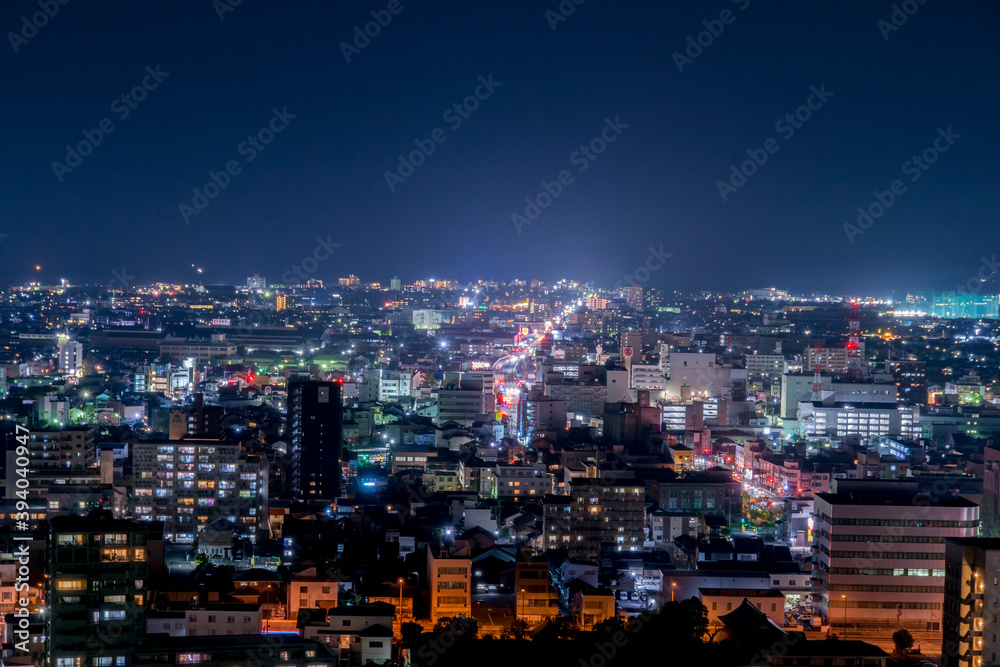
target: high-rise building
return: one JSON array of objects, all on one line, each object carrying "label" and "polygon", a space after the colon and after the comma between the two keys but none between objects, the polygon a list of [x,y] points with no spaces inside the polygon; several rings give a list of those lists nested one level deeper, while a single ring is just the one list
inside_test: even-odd
[{"label": "high-rise building", "polygon": [[581,478],[573,480],[569,496],[547,496],[543,501],[544,519],[544,549],[568,549],[570,556],[597,558],[603,548],[618,551],[641,551],[643,546],[645,518],[645,485],[633,479],[606,479]]},{"label": "high-rise building", "polygon": [[397,276],[393,276],[390,281],[390,289],[393,291],[400,291],[402,286],[401,279]]},{"label": "high-rise building", "polygon": [[[29,469],[34,470],[92,470],[97,464],[96,430],[92,427],[78,426],[57,430],[31,430],[27,435],[27,445],[29,452]],[[9,438],[13,442],[13,435]]]},{"label": "high-rise building", "polygon": [[288,389],[288,436],[291,442],[292,464],[291,486],[294,494],[300,498],[334,500],[340,496],[343,403],[340,383],[309,380],[291,383]]},{"label": "high-rise building", "polygon": [[642,311],[643,307],[643,288],[638,285],[625,287],[627,305],[634,310],[638,311]]},{"label": "high-rise building", "polygon": [[147,596],[150,589],[150,543],[163,541],[157,524],[112,519],[109,512],[96,512],[84,517],[57,517],[51,520],[47,549],[49,562],[47,632],[49,645],[47,667],[126,667],[131,664],[131,655],[146,639]]},{"label": "high-rise building", "polygon": [[276,296],[275,309],[277,313],[284,310],[288,307],[287,298],[286,294],[278,294]]},{"label": "high-rise building", "polygon": [[165,537],[177,543],[191,544],[204,528],[219,518],[225,518],[237,525],[254,541],[267,529],[268,513],[268,465],[263,456],[242,454],[240,444],[222,442],[217,439],[186,439],[162,442],[138,442],[133,444],[134,515],[139,520],[164,522]]},{"label": "high-rise building", "polygon": [[964,667],[978,667],[997,664],[1000,645],[997,640],[997,600],[1000,595],[997,573],[1000,569],[1000,538],[952,538],[945,541],[945,564],[942,655],[949,660],[946,664]]},{"label": "high-rise building", "polygon": [[885,628],[887,623],[912,630],[938,632],[940,628],[945,581],[945,538],[974,537],[979,531],[979,506],[964,498],[919,493],[918,482],[833,480],[830,493],[814,493],[813,602],[816,612],[833,624]]}]

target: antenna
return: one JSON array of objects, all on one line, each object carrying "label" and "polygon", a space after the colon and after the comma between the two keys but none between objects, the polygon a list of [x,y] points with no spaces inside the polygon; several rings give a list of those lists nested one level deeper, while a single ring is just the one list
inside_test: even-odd
[{"label": "antenna", "polygon": [[815,344],[814,367],[814,375],[812,393],[812,401],[817,402],[822,401],[822,383],[821,374],[820,351],[823,348],[821,344]]}]

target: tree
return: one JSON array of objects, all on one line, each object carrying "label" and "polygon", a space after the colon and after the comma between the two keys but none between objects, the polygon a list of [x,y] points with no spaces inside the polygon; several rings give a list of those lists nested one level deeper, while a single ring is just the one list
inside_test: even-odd
[{"label": "tree", "polygon": [[618,631],[627,631],[627,625],[625,620],[618,616],[614,616],[596,623],[593,627],[593,631],[602,636],[612,634]]},{"label": "tree", "polygon": [[904,628],[901,628],[892,634],[892,639],[895,645],[897,652],[903,653],[914,646],[914,639],[908,630]]},{"label": "tree", "polygon": [[526,621],[522,619],[515,619],[511,624],[503,629],[500,635],[501,639],[522,639],[527,636],[529,627]]},{"label": "tree", "polygon": [[409,648],[414,648],[419,644],[423,629],[420,624],[412,622],[403,622],[400,629],[401,640],[404,647]]}]

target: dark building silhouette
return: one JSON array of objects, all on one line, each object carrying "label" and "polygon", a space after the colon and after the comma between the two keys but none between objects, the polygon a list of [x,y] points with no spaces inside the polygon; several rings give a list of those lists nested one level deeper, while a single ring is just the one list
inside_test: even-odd
[{"label": "dark building silhouette", "polygon": [[309,380],[290,383],[288,391],[288,433],[292,463],[291,489],[296,496],[305,499],[333,500],[340,496],[342,432],[342,400],[341,383]]}]

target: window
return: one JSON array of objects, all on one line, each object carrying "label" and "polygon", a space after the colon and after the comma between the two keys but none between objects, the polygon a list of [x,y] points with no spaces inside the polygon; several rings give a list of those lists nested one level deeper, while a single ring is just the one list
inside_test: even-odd
[{"label": "window", "polygon": [[86,590],[87,586],[86,580],[61,580],[56,582],[56,589],[60,591],[67,591]]},{"label": "window", "polygon": [[713,601],[712,604],[712,609],[713,611],[717,610],[717,602]]},{"label": "window", "polygon": [[373,648],[382,648],[383,646],[383,641],[378,641],[372,640],[369,645]]},{"label": "window", "polygon": [[727,602],[727,611],[731,611],[732,609],[732,602]]},{"label": "window", "polygon": [[129,562],[129,551],[127,548],[121,549],[106,548],[102,550],[102,562]]}]

